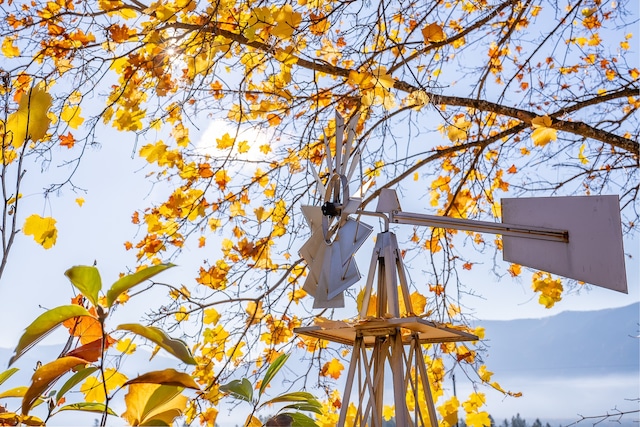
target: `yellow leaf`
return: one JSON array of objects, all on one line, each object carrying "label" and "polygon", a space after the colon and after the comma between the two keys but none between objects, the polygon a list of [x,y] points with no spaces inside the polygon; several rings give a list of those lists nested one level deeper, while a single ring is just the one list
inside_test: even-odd
[{"label": "yellow leaf", "polygon": [[432,23],[425,26],[422,30],[422,32],[425,42],[439,42],[444,41],[446,37],[442,27],[436,23]]},{"label": "yellow leaf", "polygon": [[395,414],[395,410],[394,406],[390,405],[384,405],[383,410],[383,417],[385,421],[389,421],[393,418]]},{"label": "yellow leaf", "polygon": [[221,225],[221,220],[216,218],[210,218],[208,222],[209,228],[210,226],[211,231],[216,231]]},{"label": "yellow leaf", "polygon": [[429,103],[430,99],[426,92],[422,90],[415,90],[408,95],[405,101],[408,106],[413,106],[412,108],[417,111],[418,111],[425,105]]},{"label": "yellow leaf", "polygon": [[8,58],[16,57],[20,55],[20,49],[13,44],[17,37],[9,37],[5,38],[2,43],[1,50],[3,55]]},{"label": "yellow leaf", "polygon": [[116,350],[117,350],[124,354],[131,354],[135,352],[136,348],[136,344],[132,343],[130,338],[125,338],[127,339],[119,340],[115,346]]},{"label": "yellow leaf", "polygon": [[226,170],[220,169],[222,170],[218,170],[215,174],[215,182],[217,183],[221,190],[224,190],[229,182],[231,181],[231,177],[227,174]]},{"label": "yellow leaf", "polygon": [[427,301],[425,296],[416,291],[414,291],[410,296],[411,308],[412,314],[417,315],[424,313]]},{"label": "yellow leaf", "polygon": [[[486,400],[485,395],[482,393],[474,392],[469,396],[469,400],[463,402],[463,406],[464,410],[468,413],[477,412],[480,407],[485,404]],[[478,426],[481,427],[483,426]]]},{"label": "yellow leaf", "polygon": [[85,201],[84,198],[76,198],[75,201],[78,205],[78,206],[82,207]]},{"label": "yellow leaf", "polygon": [[244,424],[245,427],[262,427],[263,425],[262,421],[253,415],[249,414]]},{"label": "yellow leaf", "polygon": [[238,147],[238,152],[242,154],[243,153],[245,153],[249,151],[250,147],[249,143],[245,140],[246,141],[240,141]]},{"label": "yellow leaf", "polygon": [[252,324],[260,323],[260,321],[264,316],[264,312],[262,308],[262,300],[257,303],[253,301],[249,301],[245,310],[248,315],[248,321]]},{"label": "yellow leaf", "polygon": [[328,376],[332,378],[337,379],[340,377],[341,373],[344,368],[343,364],[338,360],[338,359],[334,358],[330,361],[325,363],[322,368],[320,375],[324,376]]},{"label": "yellow leaf", "polygon": [[129,390],[125,397],[126,411],[121,415],[131,426],[146,425],[173,425],[174,419],[181,415],[185,410],[187,401],[187,397],[181,394],[182,387],[166,385],[161,385],[145,383],[129,384]]},{"label": "yellow leaf", "polygon": [[295,30],[300,24],[302,20],[302,15],[298,12],[293,11],[291,4],[286,4],[285,6],[279,9],[274,18],[277,25],[271,29],[271,34],[284,40],[291,38]]},{"label": "yellow leaf", "polygon": [[28,93],[22,95],[19,102],[18,110],[9,116],[6,123],[6,133],[9,137],[13,146],[17,148],[21,147],[27,140],[37,141],[42,140],[45,136],[51,121],[48,115],[48,111],[52,103],[52,98],[46,91],[42,85],[37,85],[31,89]]},{"label": "yellow leaf", "polygon": [[179,312],[175,313],[175,317],[178,322],[180,322],[185,321],[189,319],[189,313],[187,313],[187,311],[186,307],[182,306],[181,306],[179,310]]},{"label": "yellow leaf", "polygon": [[552,122],[550,116],[544,115],[546,116],[540,116],[532,119],[532,126],[535,128],[531,136],[535,146],[543,146],[547,144],[551,141],[557,140],[557,133],[556,129],[551,128]]},{"label": "yellow leaf", "polygon": [[560,279],[553,279],[549,273],[536,272],[532,277],[532,289],[536,292],[540,292],[539,302],[547,308],[553,307],[555,303],[561,300],[563,288],[562,283]]},{"label": "yellow leaf", "polygon": [[450,427],[456,425],[458,422],[458,413],[459,403],[458,398],[454,396],[437,408],[441,415],[442,419],[440,425],[442,427]]},{"label": "yellow leaf", "polygon": [[225,149],[233,147],[235,141],[236,140],[227,133],[225,133],[221,138],[217,138],[216,141],[216,147],[219,149]]},{"label": "yellow leaf", "polygon": [[67,122],[70,127],[74,129],[78,129],[80,125],[84,122],[84,118],[81,115],[81,107],[77,106],[65,106],[60,114],[60,118],[66,122]]},{"label": "yellow leaf", "polygon": [[463,117],[459,117],[455,120],[454,124],[447,127],[448,135],[449,140],[453,142],[460,140],[465,140],[467,137],[467,131],[472,124]]},{"label": "yellow leaf", "polygon": [[88,377],[80,387],[80,391],[84,394],[86,402],[96,402],[100,403],[104,402],[106,398],[104,390],[106,385],[107,394],[108,393],[123,385],[127,381],[127,377],[113,368],[106,368],[104,371],[105,384],[96,377]]},{"label": "yellow leaf", "polygon": [[578,157],[581,163],[584,164],[588,164],[589,162],[589,161],[584,155],[584,151],[586,147],[584,143],[580,146]]},{"label": "yellow leaf", "polygon": [[493,374],[493,372],[487,370],[486,366],[482,364],[478,370],[478,374],[483,382],[488,382],[490,381]]},{"label": "yellow leaf", "polygon": [[260,151],[264,154],[269,154],[267,153],[271,152],[271,148],[270,145],[266,144],[264,144],[259,147]]},{"label": "yellow leaf", "polygon": [[34,214],[26,218],[23,228],[23,233],[26,235],[32,235],[35,241],[46,249],[48,249],[55,245],[57,237],[56,220],[50,217],[43,218],[36,214]]},{"label": "yellow leaf", "polygon": [[204,324],[211,324],[216,325],[220,318],[220,314],[213,308],[209,308],[204,310],[204,314],[203,321]]},{"label": "yellow leaf", "polygon": [[466,417],[466,422],[467,426],[472,427],[484,427],[492,425],[492,423],[488,413],[485,411],[481,412],[475,413],[468,413]]},{"label": "yellow leaf", "polygon": [[254,209],[254,213],[256,217],[256,218],[260,223],[266,218],[268,213],[265,211],[264,207],[260,206],[260,207]]}]

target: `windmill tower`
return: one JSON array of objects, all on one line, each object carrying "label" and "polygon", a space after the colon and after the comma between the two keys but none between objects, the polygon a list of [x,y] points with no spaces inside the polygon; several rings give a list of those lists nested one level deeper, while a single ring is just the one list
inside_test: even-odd
[{"label": "windmill tower", "polygon": [[[324,184],[316,171],[312,170],[324,203],[320,206],[303,206],[302,211],[312,231],[311,238],[300,248],[300,253],[307,263],[309,272],[303,288],[314,297],[314,308],[344,307],[344,291],[360,280],[361,276],[353,256],[374,229],[360,220],[364,216],[374,216],[384,220],[384,230],[377,234],[358,320],[354,322],[324,322],[313,326],[297,328],[295,333],[353,346],[338,425],[344,427],[350,402],[356,407],[354,426],[382,427],[385,385],[392,383],[396,426],[437,427],[438,422],[423,353],[422,344],[479,340],[476,336],[452,327],[427,320],[411,312],[409,285],[395,234],[389,230],[389,224],[404,224],[469,230],[485,233],[502,234],[504,242],[504,259],[626,293],[627,289],[618,196],[567,197],[524,199],[503,199],[503,219],[510,223],[475,221],[403,212],[394,190],[382,190],[375,212],[364,211],[361,206],[361,190],[353,197],[349,195],[349,185],[361,152],[352,150],[357,117],[351,119],[346,127],[341,117],[336,114],[335,157],[331,153],[328,139],[325,135],[325,149],[329,179]],[[373,292],[376,296],[374,317],[366,317]]]}]

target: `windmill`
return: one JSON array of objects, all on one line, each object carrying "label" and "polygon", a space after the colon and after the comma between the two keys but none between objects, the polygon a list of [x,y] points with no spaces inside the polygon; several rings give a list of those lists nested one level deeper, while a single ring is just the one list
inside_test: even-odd
[{"label": "windmill", "polygon": [[[328,137],[324,137],[328,178],[324,184],[316,171],[312,169],[318,190],[323,196],[322,206],[302,206],[302,212],[312,232],[309,239],[299,251],[310,270],[303,287],[314,299],[314,308],[334,308],[344,306],[344,291],[361,279],[354,255],[374,229],[360,220],[370,215],[384,220],[384,229],[377,234],[358,319],[353,322],[322,321],[313,326],[297,328],[295,333],[353,346],[338,425],[344,426],[353,390],[357,393],[353,401],[356,407],[355,426],[382,427],[385,375],[391,373],[396,426],[438,426],[421,344],[479,340],[477,336],[464,332],[459,329],[427,320],[411,312],[411,302],[407,277],[395,234],[390,229],[390,224],[406,224],[498,234],[503,235],[503,256],[505,260],[621,292],[627,291],[618,196],[602,196],[502,199],[502,223],[478,221],[404,212],[394,190],[382,189],[374,212],[364,211],[361,206],[362,187],[353,197],[349,192],[349,185],[360,157],[359,150],[353,150],[357,117],[353,117],[346,126],[341,116],[336,114],[335,156],[331,154]],[[377,295],[374,318],[367,317],[373,291]],[[409,392],[415,403],[424,395],[426,408],[416,404],[411,408],[406,401]]]}]

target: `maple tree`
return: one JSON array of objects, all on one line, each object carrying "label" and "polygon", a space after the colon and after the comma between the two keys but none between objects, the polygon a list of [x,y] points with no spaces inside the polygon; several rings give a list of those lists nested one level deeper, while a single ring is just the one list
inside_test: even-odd
[{"label": "maple tree", "polygon": [[[189,286],[173,287],[166,305],[153,311],[155,321],[182,331],[191,343],[197,365],[191,375],[203,391],[184,408],[187,417],[213,426],[222,394],[219,388],[239,368],[263,370],[293,345],[322,357],[321,379],[339,378],[342,364],[324,342],[294,337],[293,328],[311,322],[315,315],[301,286],[307,268],[295,253],[305,227],[299,219],[299,204],[317,201],[312,167],[326,180],[325,141],[335,151],[336,111],[345,118],[357,117],[356,139],[350,156],[360,170],[358,181],[372,184],[362,203],[367,209],[385,187],[423,191],[433,213],[461,218],[499,218],[499,197],[533,194],[595,194],[610,192],[620,195],[625,232],[638,230],[639,72],[633,45],[637,6],[631,1],[608,3],[586,0],[559,3],[541,0],[404,2],[382,1],[375,4],[321,0],[284,1],[269,3],[237,0],[100,0],[96,2],[0,0],[1,95],[0,132],[4,154],[1,172],[3,210],[1,275],[19,229],[46,248],[56,244],[55,218],[19,210],[24,160],[35,157],[54,162],[62,152],[73,153],[69,162],[81,168],[83,150],[95,141],[97,130],[107,125],[144,141],[137,153],[149,163],[149,179],[171,190],[166,200],[154,206],[132,206],[132,221],[140,227],[142,238],[125,243],[141,266],[177,260],[186,244],[201,247],[205,260]],[[417,310],[440,322],[461,321],[459,270],[473,269],[475,258],[460,249],[464,241],[479,251],[501,250],[501,239],[487,241],[483,235],[438,229],[416,229],[405,244],[409,253],[429,266],[414,287]],[[477,380],[505,393],[475,356],[475,350],[461,345],[442,345],[427,356],[434,397],[441,399],[446,360],[472,367]],[[482,425],[486,420],[480,392],[464,400],[437,401],[443,426],[455,424],[460,406],[467,412],[467,425]],[[532,287],[548,308],[562,297],[563,281],[544,273],[534,273]],[[197,119],[233,123],[233,128],[213,140],[199,143],[190,137]],[[328,391],[324,425],[330,425],[341,397]],[[45,195],[74,183],[71,177],[63,183],[47,183]],[[131,422],[143,422],[132,404],[125,418]],[[520,276],[521,266],[510,265],[507,272]]]}]

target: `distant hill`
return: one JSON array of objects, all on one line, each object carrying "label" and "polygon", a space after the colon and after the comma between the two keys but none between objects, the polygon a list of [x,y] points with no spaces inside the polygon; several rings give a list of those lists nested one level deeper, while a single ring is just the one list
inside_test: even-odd
[{"label": "distant hill", "polygon": [[514,376],[520,374],[527,376],[536,375],[548,375],[568,377],[591,375],[628,373],[638,375],[640,365],[640,302],[625,307],[596,311],[576,312],[568,311],[547,318],[504,321],[482,321],[477,323],[486,329],[485,342],[489,348],[484,360],[489,366],[498,367],[502,374]]}]

